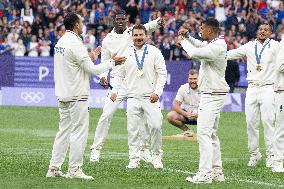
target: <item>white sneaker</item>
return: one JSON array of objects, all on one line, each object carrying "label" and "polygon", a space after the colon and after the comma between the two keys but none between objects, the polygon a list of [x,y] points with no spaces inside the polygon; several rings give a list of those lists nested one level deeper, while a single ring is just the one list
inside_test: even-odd
[{"label": "white sneaker", "polygon": [[163,168],[163,164],[161,159],[161,155],[153,155],[152,158],[152,163],[155,169],[162,169]]},{"label": "white sneaker", "polygon": [[272,168],[272,172],[284,172],[283,163],[283,162],[274,161],[273,164]]},{"label": "white sneaker", "polygon": [[90,156],[90,161],[93,162],[99,162],[100,156],[100,150],[94,149],[92,149]]},{"label": "white sneaker", "polygon": [[215,181],[220,182],[224,182],[225,180],[225,178],[224,173],[222,169],[213,169],[212,174],[212,179]]},{"label": "white sneaker", "polygon": [[75,178],[88,180],[92,180],[95,179],[91,176],[86,175],[84,172],[83,172],[81,167],[71,167],[73,168],[69,168],[67,174],[66,173],[66,178],[74,179]]},{"label": "white sneaker", "polygon": [[272,158],[274,157],[267,157],[266,160],[266,167],[268,168],[272,168],[273,166],[273,162]]},{"label": "white sneaker", "polygon": [[46,177],[52,178],[53,177],[66,177],[66,175],[57,167],[51,166],[48,170],[47,175],[46,173]]},{"label": "white sneaker", "polygon": [[138,160],[136,159],[130,159],[128,166],[126,166],[126,168],[131,169],[135,169],[140,167],[140,162],[138,158]]},{"label": "white sneaker", "polygon": [[254,155],[251,156],[247,165],[247,166],[252,167],[256,166],[256,165],[261,159],[262,155],[258,152],[258,154]]},{"label": "white sneaker", "polygon": [[140,159],[147,163],[152,163],[152,157],[149,149],[143,149],[145,150],[141,150],[140,153]]},{"label": "white sneaker", "polygon": [[284,168],[282,167],[283,168],[279,167],[273,167],[272,170],[272,172],[283,173],[284,172]]},{"label": "white sneaker", "polygon": [[198,171],[195,176],[191,177],[187,177],[186,180],[193,183],[212,183],[212,176],[211,172]]}]

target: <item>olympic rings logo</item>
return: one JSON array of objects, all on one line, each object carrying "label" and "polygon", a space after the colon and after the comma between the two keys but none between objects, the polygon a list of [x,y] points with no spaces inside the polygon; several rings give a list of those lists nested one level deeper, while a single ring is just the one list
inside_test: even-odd
[{"label": "olympic rings logo", "polygon": [[21,99],[28,103],[38,103],[42,101],[42,99],[43,101],[45,97],[43,93],[41,92],[21,92]]}]

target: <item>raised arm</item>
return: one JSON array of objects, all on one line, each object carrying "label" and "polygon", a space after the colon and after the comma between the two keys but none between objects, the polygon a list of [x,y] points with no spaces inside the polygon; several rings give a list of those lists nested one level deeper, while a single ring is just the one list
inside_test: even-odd
[{"label": "raised arm", "polygon": [[164,19],[159,17],[159,18],[156,19],[145,24],[144,25],[146,29],[149,33],[151,33],[155,31],[161,26],[163,26],[165,22]]},{"label": "raised arm", "polygon": [[187,40],[185,39],[184,38],[181,42],[181,45],[190,57],[192,58],[204,60],[205,59],[215,59],[216,57],[216,53],[215,49],[218,48],[216,49],[221,48],[218,45],[211,43],[203,47],[198,48],[196,47]]},{"label": "raised arm", "polygon": [[228,60],[241,59],[245,57],[246,55],[247,49],[247,45],[245,45],[247,44],[243,45],[236,49],[229,50],[227,53],[227,58]]},{"label": "raised arm", "polygon": [[183,28],[181,28],[178,33],[178,35],[182,36],[182,37],[190,42],[193,46],[198,47],[203,47],[207,45],[208,43],[205,41],[203,41],[196,39],[190,35],[188,30]]},{"label": "raised arm", "polygon": [[[82,45],[75,49],[72,49],[70,53],[72,53],[73,57],[77,58],[76,59],[76,62],[83,70],[91,75],[97,75],[102,73],[110,69],[115,65],[114,61],[110,61],[103,64],[95,65],[94,64],[90,57],[86,48]],[[99,55],[99,52],[98,53]]]}]

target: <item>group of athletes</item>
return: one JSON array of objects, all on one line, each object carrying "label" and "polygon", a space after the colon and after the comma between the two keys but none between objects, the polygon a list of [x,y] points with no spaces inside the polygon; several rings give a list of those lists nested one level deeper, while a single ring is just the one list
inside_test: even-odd
[{"label": "group of athletes", "polygon": [[[54,67],[55,93],[59,103],[59,130],[55,139],[48,171],[46,176],[71,178],[94,179],[82,171],[83,156],[87,142],[89,124],[88,99],[90,92],[89,76],[100,74],[101,84],[106,87],[110,87],[101,116],[97,125],[93,144],[91,148],[90,161],[99,162],[102,148],[108,132],[113,115],[122,101],[127,100],[127,122],[129,157],[129,163],[125,168],[132,169],[139,168],[141,159],[152,164],[155,169],[163,169],[162,154],[162,116],[159,99],[162,94],[167,77],[167,72],[164,58],[160,50],[154,46],[146,43],[147,35],[166,24],[162,17],[143,25],[136,25],[127,28],[127,18],[124,12],[120,11],[115,14],[114,21],[114,29],[103,39],[102,46],[89,53],[83,45],[81,37],[83,26],[82,17],[75,13],[68,13],[64,19],[66,31],[55,46]],[[190,70],[188,74],[188,82],[180,87],[173,103],[173,110],[167,114],[168,122],[184,131],[181,136],[192,137],[194,133],[186,124],[197,124],[197,137],[200,155],[198,172],[193,176],[186,177],[187,181],[195,183],[210,183],[214,181],[225,181],[221,157],[220,142],[217,133],[219,123],[220,113],[224,104],[229,88],[225,80],[225,72],[227,60],[247,58],[247,72],[248,88],[246,94],[245,110],[247,126],[249,157],[248,166],[256,166],[262,156],[259,150],[259,124],[261,119],[264,129],[264,136],[266,148],[266,167],[271,168],[273,172],[283,172],[284,134],[284,53],[284,40],[278,42],[270,38],[273,31],[271,26],[266,23],[260,25],[257,32],[257,39],[249,42],[236,49],[228,50],[223,36],[219,36],[220,27],[218,21],[213,18],[209,18],[202,23],[200,30],[202,41],[192,37],[187,28],[181,28],[178,33],[179,37],[178,43],[192,59],[196,59],[201,61],[200,71]],[[68,170],[65,175],[60,169],[69,148],[69,161]],[[101,52],[101,64],[95,66],[93,62]],[[107,73],[111,68],[110,81],[107,80]]]}]

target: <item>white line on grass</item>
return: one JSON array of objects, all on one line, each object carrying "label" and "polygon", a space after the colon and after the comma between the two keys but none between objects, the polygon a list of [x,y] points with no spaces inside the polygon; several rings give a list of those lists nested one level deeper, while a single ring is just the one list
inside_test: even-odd
[{"label": "white line on grass", "polygon": [[[248,180],[242,179],[235,177],[236,178],[226,177],[226,180],[233,181],[235,181],[245,183],[259,185],[271,187],[284,188],[284,185],[280,184],[277,184],[260,181],[254,180]],[[178,173],[182,173],[192,175],[196,174],[193,172],[182,170],[170,168],[163,168],[162,170],[166,172],[171,172],[171,173],[175,172]]]}]

